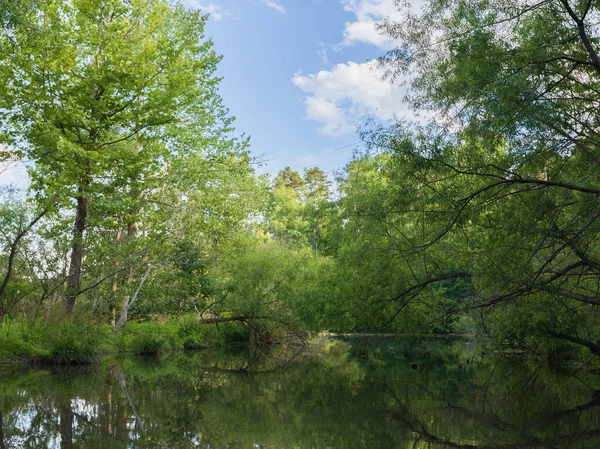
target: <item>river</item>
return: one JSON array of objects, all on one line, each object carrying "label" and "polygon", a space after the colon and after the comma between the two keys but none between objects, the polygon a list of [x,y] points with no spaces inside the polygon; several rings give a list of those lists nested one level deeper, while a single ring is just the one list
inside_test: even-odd
[{"label": "river", "polygon": [[208,351],[168,354],[155,358],[107,358],[93,366],[74,369],[58,368],[0,372],[0,449],[25,448],[111,448],[263,448],[276,449],[425,448],[600,448],[600,375],[576,367],[556,369],[537,359],[491,357],[482,352],[477,343],[466,339],[436,339],[408,340],[385,338],[329,339],[304,349],[296,347],[266,351]]}]

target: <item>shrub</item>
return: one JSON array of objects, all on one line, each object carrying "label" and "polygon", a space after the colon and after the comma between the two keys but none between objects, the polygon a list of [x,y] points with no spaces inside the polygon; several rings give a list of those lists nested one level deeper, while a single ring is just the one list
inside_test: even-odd
[{"label": "shrub", "polygon": [[225,344],[236,344],[245,343],[249,342],[249,334],[245,326],[240,323],[232,322],[230,323],[224,323],[220,326],[219,331],[220,329],[221,338]]},{"label": "shrub", "polygon": [[176,328],[172,325],[168,323],[152,322],[129,322],[122,332],[121,338],[123,339],[125,351],[137,354],[146,355],[155,355],[162,352],[182,346],[177,340],[177,335]]},{"label": "shrub", "polygon": [[211,340],[198,322],[198,318],[192,315],[186,315],[173,320],[173,323],[177,331],[177,336],[182,345],[186,349],[196,349],[208,346],[210,346],[209,340]]},{"label": "shrub", "polygon": [[94,324],[74,321],[64,321],[45,328],[43,345],[48,349],[50,362],[61,364],[86,364],[95,361],[102,348],[109,336],[110,332],[108,327]]},{"label": "shrub", "polygon": [[0,363],[6,364],[25,363],[29,363],[49,357],[49,352],[40,347],[40,343],[44,339],[42,334],[44,323],[40,320],[22,318],[11,319],[6,315],[2,321],[2,326],[0,329]]}]

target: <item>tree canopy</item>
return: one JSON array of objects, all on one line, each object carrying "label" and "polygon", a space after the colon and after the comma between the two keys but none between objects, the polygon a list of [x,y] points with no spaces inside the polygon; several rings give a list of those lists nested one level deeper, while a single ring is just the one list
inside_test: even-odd
[{"label": "tree canopy", "polygon": [[166,0],[62,0],[51,2],[3,2],[0,8],[0,97],[1,161],[18,158],[30,160],[31,187],[26,202],[11,194],[0,209],[3,239],[0,313],[11,315],[51,309],[63,302],[68,313],[85,311],[102,324],[126,317],[141,321],[171,315],[194,314],[198,320],[266,315],[293,328],[315,331],[421,333],[465,333],[491,336],[494,344],[559,356],[577,356],[573,343],[599,356],[600,243],[600,112],[599,8],[595,1],[430,0],[419,11],[397,1],[402,20],[381,22],[378,29],[397,44],[378,60],[390,82],[406,82],[410,106],[427,113],[427,124],[396,122],[391,126],[365,125],[359,133],[365,147],[335,176],[314,167],[299,172],[287,166],[272,178],[256,175],[246,138],[235,133],[232,118],[219,97],[216,69],[220,59],[203,33],[207,17]]}]

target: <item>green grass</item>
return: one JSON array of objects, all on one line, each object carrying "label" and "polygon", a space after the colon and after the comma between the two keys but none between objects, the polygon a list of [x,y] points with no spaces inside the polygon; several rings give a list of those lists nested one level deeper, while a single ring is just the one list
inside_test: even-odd
[{"label": "green grass", "polygon": [[131,321],[115,336],[108,325],[95,323],[80,319],[48,319],[23,317],[13,318],[4,317],[0,330],[0,365],[55,364],[78,365],[92,363],[104,354],[115,353],[123,353],[143,355],[156,355],[171,351],[217,347],[248,342],[248,335],[244,327],[237,323],[231,323],[200,325],[197,318],[191,315],[167,319],[166,321]]}]

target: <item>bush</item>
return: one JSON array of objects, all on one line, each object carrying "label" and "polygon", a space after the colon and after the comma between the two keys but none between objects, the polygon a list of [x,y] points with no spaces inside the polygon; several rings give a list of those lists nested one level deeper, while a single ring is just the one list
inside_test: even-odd
[{"label": "bush", "polygon": [[106,326],[102,326],[94,324],[74,321],[64,321],[51,326],[46,327],[43,345],[47,347],[49,354],[50,362],[61,364],[86,364],[91,363],[96,360],[110,334],[110,329]]},{"label": "bush", "polygon": [[248,343],[248,333],[242,324],[233,322],[229,323],[211,324],[200,324],[198,317],[191,315],[185,315],[171,321],[177,330],[177,336],[182,345],[186,349],[196,349],[221,346],[233,343]]},{"label": "bush", "polygon": [[43,341],[43,329],[44,325],[43,321],[23,318],[11,319],[6,315],[2,321],[2,326],[0,329],[0,363],[6,364],[27,363],[45,359],[50,355],[48,351],[39,346],[41,341]]},{"label": "bush", "polygon": [[208,335],[206,332],[198,322],[198,318],[191,315],[186,315],[173,320],[173,323],[177,330],[177,336],[182,345],[186,349],[197,349],[209,346],[213,336]]},{"label": "bush", "polygon": [[127,352],[143,355],[153,355],[180,347],[182,346],[177,340],[177,335],[176,328],[172,325],[168,323],[152,322],[129,322],[124,328],[120,337],[123,343],[121,347]]},{"label": "bush", "polygon": [[219,329],[222,341],[226,344],[234,344],[249,343],[249,334],[245,326],[241,323],[232,322],[221,325]]},{"label": "bush", "polygon": [[0,330],[0,364],[30,364],[34,363],[63,364],[86,364],[94,362],[100,354],[113,352],[146,355],[154,355],[176,349],[196,349],[221,346],[233,343],[248,342],[248,333],[240,323],[200,324],[198,318],[190,314],[165,321],[129,322],[118,335],[113,335],[109,326],[93,323],[80,318],[67,320],[56,317],[48,319],[36,318],[4,318]]},{"label": "bush", "polygon": [[86,364],[95,361],[109,335],[108,327],[77,321],[57,321],[38,318],[25,318],[21,317],[12,319],[4,317],[0,331],[0,361],[4,363],[46,363],[69,364]]}]

